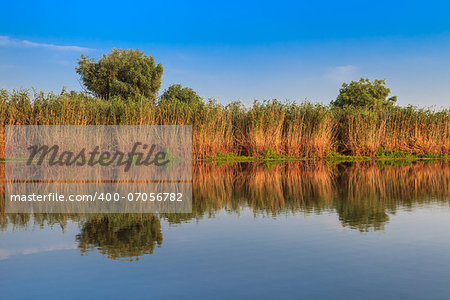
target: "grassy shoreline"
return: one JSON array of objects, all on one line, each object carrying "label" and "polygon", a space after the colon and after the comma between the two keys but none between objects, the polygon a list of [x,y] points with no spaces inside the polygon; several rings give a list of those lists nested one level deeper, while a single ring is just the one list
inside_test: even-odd
[{"label": "grassy shoreline", "polygon": [[[446,162],[450,160],[450,155],[429,157],[420,155],[412,155],[408,157],[383,157],[355,156],[345,155],[321,157],[281,157],[275,158],[256,156],[240,156],[226,155],[228,156],[219,155],[219,156],[200,158],[193,158],[193,162],[203,162],[207,163],[211,162],[224,163],[230,163],[261,162],[270,161],[274,162],[305,161],[321,161],[337,163],[346,162],[373,161],[401,161],[405,162],[426,161],[439,161]],[[6,158],[0,158],[0,163],[4,164],[7,163]],[[25,161],[28,159],[11,159],[14,161]]]},{"label": "grassy shoreline", "polygon": [[194,159],[195,161],[212,162],[237,162],[235,163],[245,162],[277,161],[285,162],[288,161],[321,161],[342,162],[365,161],[434,161],[448,161],[450,157],[446,155],[442,156],[436,156],[432,157],[420,155],[413,155],[406,157],[382,157],[378,156],[374,157],[364,156],[351,156],[341,155],[337,156],[315,157],[283,157],[275,158],[256,156],[233,156],[231,155],[225,156],[217,156],[204,158]]}]

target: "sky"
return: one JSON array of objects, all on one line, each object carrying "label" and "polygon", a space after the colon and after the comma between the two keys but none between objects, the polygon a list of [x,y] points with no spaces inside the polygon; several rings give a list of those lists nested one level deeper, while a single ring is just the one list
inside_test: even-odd
[{"label": "sky", "polygon": [[178,83],[192,88],[205,98],[212,97],[226,104],[237,99],[249,104],[256,99],[274,99],[296,101],[306,100],[326,104],[336,98],[342,83],[361,78],[384,79],[400,105],[450,107],[450,1],[444,1],[252,1],[165,1],[10,1],[2,3],[2,12],[0,20],[0,88],[34,88],[38,90],[60,92],[63,86],[70,90],[82,90],[75,70],[80,53],[96,58],[113,48],[140,49],[163,65],[164,71],[161,92],[171,84]]}]

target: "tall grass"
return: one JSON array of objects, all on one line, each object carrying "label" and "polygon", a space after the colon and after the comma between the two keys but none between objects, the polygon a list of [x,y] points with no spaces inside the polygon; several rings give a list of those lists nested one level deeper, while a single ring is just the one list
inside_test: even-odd
[{"label": "tall grass", "polygon": [[436,112],[426,109],[419,109],[412,107],[403,108],[397,107],[375,110],[361,109],[350,109],[338,111],[336,118],[340,123],[337,129],[339,145],[337,149],[341,152],[347,152],[353,155],[360,155],[373,156],[381,149],[388,151],[400,151],[409,152],[415,154],[429,154],[448,155],[450,150],[449,117],[449,111],[445,110]]},{"label": "tall grass", "polygon": [[161,125],[189,124],[193,126],[193,153],[196,158],[215,156],[218,152],[226,154],[259,156],[268,148],[280,154],[297,157],[322,157],[335,153],[354,155],[373,156],[383,152],[400,151],[415,154],[450,155],[449,110],[434,111],[426,109],[394,107],[383,109],[354,108],[336,109],[316,104],[304,103],[299,104],[274,101],[255,102],[248,109],[238,102],[224,105],[211,100],[205,103],[188,104],[175,101],[168,101],[158,105],[144,99],[124,99],[118,97],[106,100],[75,93],[52,94],[32,93],[23,90],[15,91],[0,90],[0,157],[4,157],[4,125]]}]

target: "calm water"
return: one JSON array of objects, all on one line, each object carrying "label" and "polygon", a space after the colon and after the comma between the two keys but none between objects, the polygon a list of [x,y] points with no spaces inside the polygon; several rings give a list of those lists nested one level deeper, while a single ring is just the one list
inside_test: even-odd
[{"label": "calm water", "polygon": [[193,210],[192,214],[148,215],[26,215],[0,214],[0,291],[2,299],[27,298],[106,298],[167,298],[180,297],[187,298],[274,297],[339,299],[350,298],[377,299],[381,298],[450,299],[450,164],[445,162],[396,165],[366,162],[334,165],[303,163],[221,165],[209,164],[194,166],[193,197]]}]

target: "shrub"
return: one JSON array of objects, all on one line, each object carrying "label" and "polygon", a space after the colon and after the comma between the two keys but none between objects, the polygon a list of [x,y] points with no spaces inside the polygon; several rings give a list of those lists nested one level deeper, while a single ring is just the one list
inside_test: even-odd
[{"label": "shrub", "polygon": [[164,92],[161,96],[161,102],[174,101],[178,101],[183,102],[189,104],[195,104],[201,102],[202,102],[202,98],[192,89],[188,87],[183,88],[181,84],[173,84],[166,90]]}]

